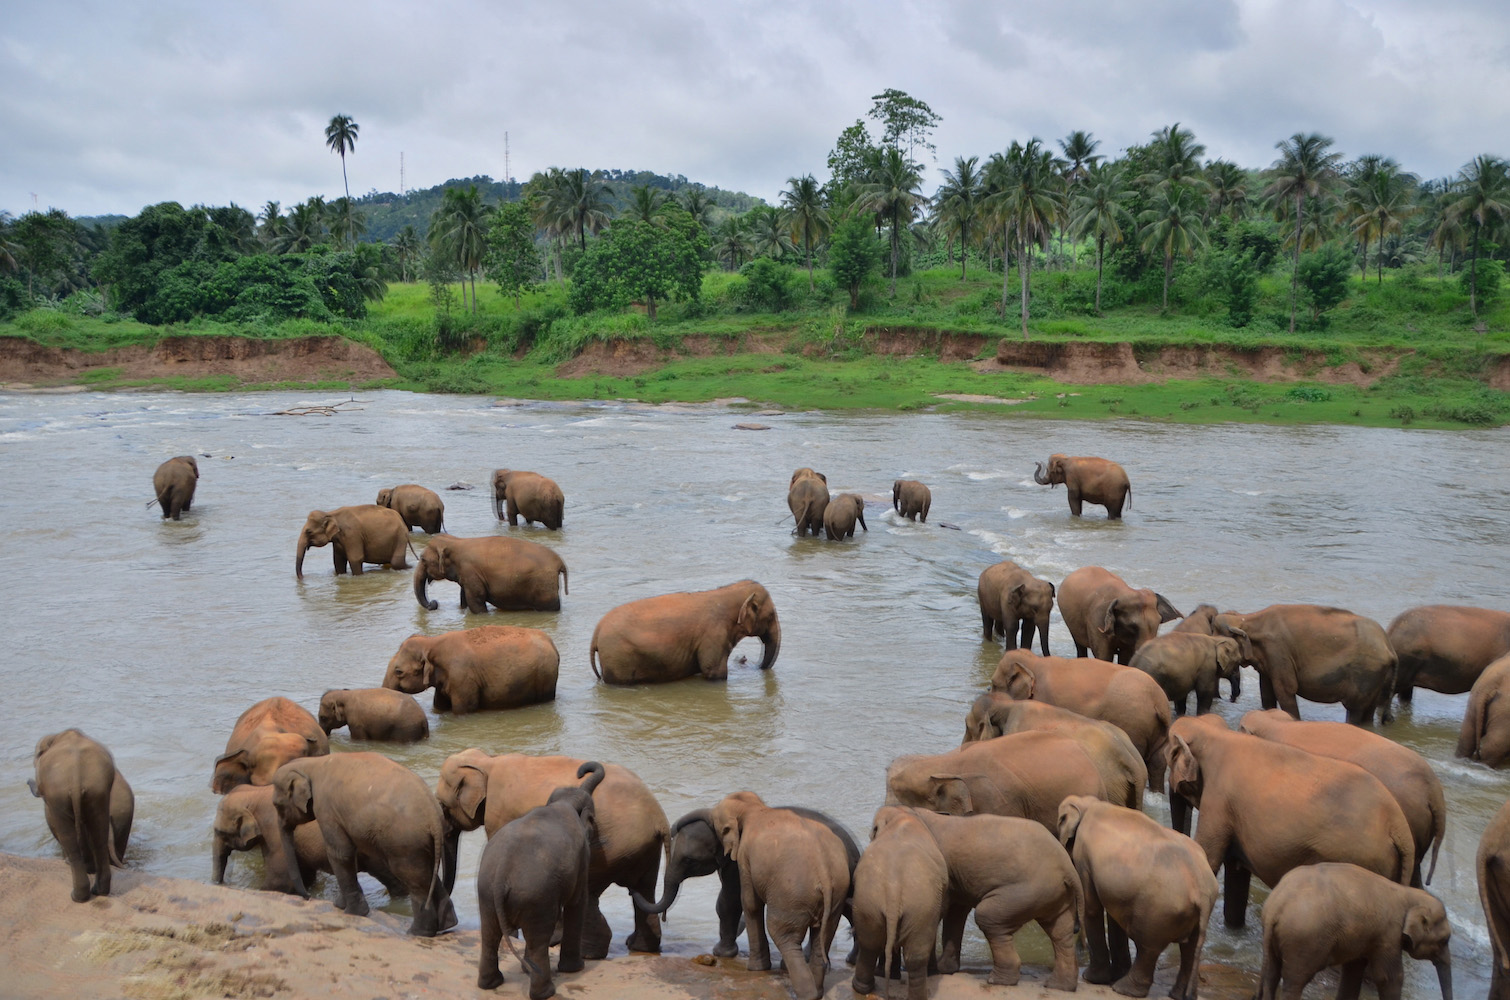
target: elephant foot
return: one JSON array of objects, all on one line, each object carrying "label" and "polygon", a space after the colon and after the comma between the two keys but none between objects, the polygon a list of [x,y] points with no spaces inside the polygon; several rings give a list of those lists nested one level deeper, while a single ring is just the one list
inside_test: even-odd
[{"label": "elephant foot", "polygon": [[661,952],[661,943],[658,936],[636,930],[627,937],[625,943],[627,949],[632,952],[657,953]]},{"label": "elephant foot", "polygon": [[352,899],[347,901],[343,909],[346,914],[354,916],[364,917],[369,915],[370,909],[369,905],[364,897],[359,895]]},{"label": "elephant foot", "polygon": [[530,1000],[548,1000],[556,994],[556,989],[553,983],[539,991],[532,989],[529,992]]},{"label": "elephant foot", "polygon": [[731,943],[720,942],[713,948],[711,953],[716,957],[723,958],[729,958],[736,957],[739,953],[739,949],[737,944],[730,942]]},{"label": "elephant foot", "polygon": [[1129,974],[1116,981],[1112,986],[1113,991],[1120,995],[1140,998],[1147,997],[1151,987],[1151,982],[1140,982],[1133,976]]},{"label": "elephant foot", "polygon": [[582,958],[572,959],[563,958],[558,963],[558,972],[563,973],[574,973],[582,971],[586,966]]},{"label": "elephant foot", "polygon": [[1015,986],[1020,982],[1020,969],[1015,969],[1004,971],[993,969],[986,980],[989,985]]},{"label": "elephant foot", "polygon": [[939,974],[950,975],[957,973],[960,967],[959,957],[950,955],[939,959],[937,965]]},{"label": "elephant foot", "polygon": [[1045,982],[1046,988],[1070,992],[1077,992],[1078,977],[1073,975],[1062,975],[1053,974]]},{"label": "elephant foot", "polygon": [[1107,985],[1113,983],[1116,977],[1108,965],[1100,965],[1092,963],[1084,972],[1082,978],[1088,983],[1098,985]]},{"label": "elephant foot", "polygon": [[74,887],[71,892],[70,897],[72,901],[79,903],[88,903],[93,894],[91,890],[87,885],[82,887]]},{"label": "elephant foot", "polygon": [[589,943],[584,941],[582,952],[585,960],[600,961],[607,958],[609,949],[608,944]]},{"label": "elephant foot", "polygon": [[747,963],[747,971],[754,972],[766,972],[771,970],[771,962],[769,957],[763,958],[759,958],[752,956]]},{"label": "elephant foot", "polygon": [[500,971],[496,970],[490,973],[480,973],[477,980],[477,985],[479,989],[486,990],[491,990],[495,989],[503,984],[505,979]]},{"label": "elephant foot", "polygon": [[874,980],[863,981],[857,977],[851,981],[851,989],[857,995],[865,995],[875,993],[875,985]]}]

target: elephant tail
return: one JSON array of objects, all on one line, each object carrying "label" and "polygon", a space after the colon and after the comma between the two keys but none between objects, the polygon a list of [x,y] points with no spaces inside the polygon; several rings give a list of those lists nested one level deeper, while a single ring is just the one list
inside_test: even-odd
[{"label": "elephant tail", "polygon": [[1455,755],[1470,760],[1479,760],[1479,751],[1485,731],[1490,707],[1497,695],[1490,693],[1481,698],[1475,698],[1474,694],[1470,692],[1469,703],[1461,727]]},{"label": "elephant tail", "polygon": [[[884,995],[889,998],[891,994],[891,977],[893,958],[901,917],[901,901],[897,900],[893,906],[889,899],[885,914],[885,949],[882,953],[882,970]],[[917,974],[909,970],[909,975]]]},{"label": "elephant tail", "polygon": [[511,926],[506,922],[502,922],[503,928],[502,940],[511,955],[533,979],[540,971],[533,961],[526,956],[522,956],[516,949],[513,942],[515,934],[518,928]]},{"label": "elephant tail", "polygon": [[603,676],[600,669],[599,660],[599,647],[597,630],[595,629],[591,642],[589,655],[590,659],[590,664],[597,680],[602,680]]},{"label": "elephant tail", "polygon": [[1260,977],[1260,985],[1256,1000],[1275,1000],[1279,989],[1282,967],[1278,935],[1267,920],[1264,926],[1262,945],[1262,961]]},{"label": "elephant tail", "polygon": [[1132,488],[1129,481],[1125,492],[1126,506],[1127,510],[1131,510],[1133,506]]},{"label": "elephant tail", "polygon": [[1396,854],[1399,867],[1396,881],[1403,885],[1409,886],[1412,880],[1416,863],[1414,840],[1402,815],[1396,829],[1391,832],[1391,840]]},{"label": "elephant tail", "polygon": [[563,592],[569,596],[569,579],[568,570],[564,560],[560,560],[559,563],[558,573],[562,580]]},{"label": "elephant tail", "polygon": [[1065,879],[1065,884],[1069,888],[1074,901],[1077,926],[1083,929],[1086,925],[1085,899],[1084,886],[1072,863],[1069,874]]}]

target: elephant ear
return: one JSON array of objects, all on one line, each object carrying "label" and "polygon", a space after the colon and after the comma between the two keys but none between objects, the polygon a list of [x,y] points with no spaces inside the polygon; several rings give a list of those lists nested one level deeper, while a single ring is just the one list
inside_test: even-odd
[{"label": "elephant ear", "polygon": [[1106,610],[1098,627],[1098,631],[1103,634],[1111,633],[1114,629],[1116,617],[1116,609],[1118,602],[1114,600],[1108,604]]},{"label": "elephant ear", "polygon": [[929,798],[932,810],[947,815],[967,816],[975,813],[970,791],[964,779],[958,775],[930,775],[930,793]]},{"label": "elephant ear", "polygon": [[1163,595],[1155,593],[1156,607],[1160,615],[1160,624],[1170,622],[1185,617]]},{"label": "elephant ear", "polygon": [[486,802],[487,776],[483,769],[470,765],[462,765],[457,776],[457,785],[456,802],[467,816],[475,819]]},{"label": "elephant ear", "polygon": [[339,532],[339,530],[336,518],[333,515],[327,514],[321,519],[321,528],[326,537],[334,539]]},{"label": "elephant ear", "polygon": [[297,817],[312,816],[312,787],[307,774],[291,768],[279,783],[278,791],[282,793],[280,797],[288,806],[288,811]]},{"label": "elephant ear", "polygon": [[1169,786],[1171,791],[1176,792],[1191,802],[1198,805],[1202,786],[1199,764],[1186,741],[1176,734],[1170,734],[1170,747]]},{"label": "elephant ear", "polygon": [[759,593],[752,591],[743,602],[736,617],[736,623],[739,628],[747,633],[752,633],[760,613]]},{"label": "elephant ear", "polygon": [[1055,586],[1052,582],[1044,581],[1048,583],[1049,595],[1051,602],[1057,595],[1057,590]]},{"label": "elephant ear", "polygon": [[329,751],[327,746],[323,748],[318,740],[313,738],[305,737],[305,751],[304,756],[309,757],[315,757],[328,755]]},{"label": "elephant ear", "polygon": [[250,771],[249,761],[250,755],[244,747],[221,755],[215,759],[212,778],[212,791],[218,794],[224,794],[237,785],[244,783],[249,779]]},{"label": "elephant ear", "polygon": [[1030,668],[1020,663],[1015,665],[1008,679],[1006,690],[1011,697],[1018,700],[1032,700],[1036,689],[1036,676]]},{"label": "elephant ear", "polygon": [[39,789],[35,779],[28,779],[27,784],[32,796],[40,798],[42,794]]},{"label": "elephant ear", "polygon": [[444,668],[434,663],[429,656],[429,651],[427,648],[421,655],[419,664],[420,672],[421,690],[436,687],[437,689],[445,683],[446,675]]},{"label": "elephant ear", "polygon": [[1072,851],[1074,846],[1077,833],[1084,816],[1083,806],[1072,797],[1066,799],[1061,805],[1058,817],[1058,839],[1067,851]]},{"label": "elephant ear", "polygon": [[1413,953],[1426,938],[1431,926],[1431,919],[1426,907],[1419,904],[1411,907],[1405,912],[1402,928],[1402,945],[1407,952]]},{"label": "elephant ear", "polygon": [[1006,593],[1004,603],[1008,606],[1015,606],[1019,604],[1023,593],[1025,589],[1025,583],[1018,583],[1009,589]]}]

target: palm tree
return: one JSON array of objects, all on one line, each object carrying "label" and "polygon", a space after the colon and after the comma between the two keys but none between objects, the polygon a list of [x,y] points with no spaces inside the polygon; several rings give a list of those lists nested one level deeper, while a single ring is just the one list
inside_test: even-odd
[{"label": "palm tree", "polygon": [[1467,232],[1461,219],[1449,211],[1454,198],[1455,190],[1453,182],[1449,180],[1428,181],[1420,187],[1422,207],[1429,218],[1428,246],[1437,249],[1439,256],[1438,276],[1439,280],[1443,277],[1448,249],[1452,250],[1452,259],[1455,265],[1457,252],[1462,247]]},{"label": "palm tree", "polygon": [[1224,215],[1237,222],[1247,215],[1249,200],[1247,172],[1235,163],[1219,159],[1207,162],[1203,172],[1207,187],[1208,221]]},{"label": "palm tree", "polygon": [[712,198],[708,191],[699,184],[685,189],[682,198],[682,206],[695,221],[706,229],[711,227],[713,202]]},{"label": "palm tree", "polygon": [[1470,306],[1472,315],[1477,319],[1477,263],[1482,233],[1487,226],[1491,231],[1510,222],[1510,165],[1503,159],[1488,154],[1478,156],[1459,171],[1456,188],[1449,210],[1453,217],[1465,220],[1471,225]]},{"label": "palm tree", "polygon": [[886,146],[874,151],[870,156],[871,168],[868,179],[862,186],[855,207],[861,211],[874,213],[888,222],[890,229],[891,261],[890,294],[894,298],[902,231],[910,226],[918,209],[928,202],[920,190],[922,180],[918,164],[910,160],[897,148]]},{"label": "palm tree", "polygon": [[1095,306],[1100,314],[1104,252],[1107,243],[1118,244],[1124,239],[1123,225],[1135,225],[1127,204],[1135,194],[1127,185],[1124,172],[1115,165],[1098,165],[1089,169],[1071,197],[1070,206],[1070,225],[1078,239],[1095,238],[1097,251],[1097,282]]},{"label": "palm tree", "polygon": [[799,177],[789,177],[789,188],[781,193],[780,199],[790,222],[792,239],[801,241],[810,283],[810,293],[814,288],[812,256],[813,245],[826,237],[831,230],[831,217],[824,206],[823,189],[811,173]]},{"label": "palm tree", "polygon": [[979,216],[983,191],[983,172],[978,166],[979,157],[956,157],[954,171],[942,170],[944,182],[935,194],[936,212],[948,231],[959,231],[962,252],[961,281],[966,280],[970,225]]},{"label": "palm tree", "polygon": [[357,122],[347,115],[337,114],[330,121],[325,130],[326,143],[329,148],[340,155],[342,164],[343,176],[346,198],[350,197],[346,174],[345,157],[348,151],[353,152],[360,128]]},{"label": "palm tree", "polygon": [[[1057,161],[1068,192],[1072,193],[1091,167],[1106,158],[1094,152],[1101,144],[1088,131],[1076,130],[1058,142],[1062,155]],[[1059,227],[1060,256],[1064,257],[1064,243],[1068,220]]]},{"label": "palm tree", "polygon": [[551,167],[543,173],[536,172],[523,188],[523,197],[530,209],[534,221],[546,234],[553,252],[553,258],[558,281],[564,284],[564,271],[561,261],[561,251],[565,236],[571,227],[570,213],[567,206],[565,173],[561,168]]},{"label": "palm tree", "polygon": [[761,205],[751,210],[746,216],[746,229],[749,234],[756,254],[778,259],[795,249],[789,234],[791,228],[784,213],[771,206]]},{"label": "palm tree", "polygon": [[413,225],[406,225],[388,242],[400,264],[402,280],[408,283],[410,266],[419,256],[422,248],[422,244]]},{"label": "palm tree", "polygon": [[10,211],[0,210],[0,270],[16,271],[20,268],[16,255],[22,253],[22,248],[10,238],[10,228],[12,217]]},{"label": "palm tree", "polygon": [[1147,186],[1169,186],[1177,184],[1194,187],[1203,185],[1203,172],[1200,160],[1207,147],[1195,141],[1194,133],[1176,123],[1151,134],[1156,163],[1155,169],[1139,178],[1139,182]]},{"label": "palm tree", "polygon": [[1180,183],[1157,187],[1153,195],[1150,207],[1140,215],[1139,222],[1142,227],[1141,248],[1146,252],[1160,251],[1164,257],[1163,309],[1167,310],[1174,255],[1179,252],[1189,258],[1196,249],[1206,243],[1200,208],[1200,199],[1191,187]]},{"label": "palm tree", "polygon": [[325,234],[323,199],[312,198],[293,207],[283,221],[276,246],[278,253],[297,253],[305,251],[322,241]]},{"label": "palm tree", "polygon": [[666,204],[670,196],[664,191],[645,185],[631,186],[630,204],[625,214],[635,220],[658,225],[662,224]]},{"label": "palm tree", "polygon": [[1306,234],[1304,210],[1307,199],[1320,197],[1327,189],[1335,176],[1341,153],[1330,151],[1334,140],[1318,133],[1298,133],[1275,144],[1281,154],[1271,168],[1270,181],[1263,194],[1275,201],[1276,212],[1282,212],[1285,202],[1294,202],[1292,237],[1294,247],[1290,304],[1290,333],[1294,334],[1298,283],[1299,256]]},{"label": "palm tree", "polygon": [[330,229],[338,245],[355,244],[359,236],[366,232],[365,216],[347,196],[335,201],[330,207]]},{"label": "palm tree", "polygon": [[1416,198],[1416,190],[1419,180],[1415,175],[1401,170],[1399,164],[1391,158],[1377,155],[1367,155],[1359,159],[1344,198],[1345,209],[1351,218],[1349,224],[1354,234],[1364,246],[1363,265],[1366,279],[1367,244],[1372,237],[1377,239],[1376,265],[1377,271],[1377,284],[1382,285],[1383,251],[1385,236],[1400,232],[1404,221],[1421,210]]},{"label": "palm tree", "polygon": [[[985,200],[987,211],[1002,224],[1005,245],[1010,237],[1015,235],[1021,286],[1021,327],[1024,340],[1028,339],[1030,244],[1046,250],[1055,224],[1063,217],[1062,180],[1054,168],[1052,153],[1042,147],[1042,140],[1034,138],[1024,145],[1015,141],[1006,153],[993,155],[987,169],[987,185],[990,192]],[[1003,308],[1005,312],[1006,277],[1007,269],[1004,265]]]},{"label": "palm tree", "polygon": [[752,254],[752,248],[744,229],[744,220],[737,216],[729,216],[721,226],[718,232],[719,239],[714,249],[718,256],[729,264],[729,270],[738,270],[746,257]]},{"label": "palm tree", "polygon": [[[444,189],[442,205],[431,215],[429,241],[434,249],[450,258],[471,281],[471,311],[476,314],[475,278],[487,249],[485,240],[487,225],[492,209],[484,204],[480,190],[475,184],[464,187],[453,187]],[[463,297],[465,306],[466,290],[464,286]]]},{"label": "palm tree", "polygon": [[270,200],[264,206],[257,218],[259,223],[259,234],[265,246],[272,247],[276,245],[281,235],[284,223],[279,202]]},{"label": "palm tree", "polygon": [[577,235],[581,249],[586,250],[585,234],[589,229],[595,234],[608,224],[612,214],[612,208],[610,200],[613,196],[613,189],[585,168],[577,168],[563,172],[561,195],[565,202],[566,212]]}]

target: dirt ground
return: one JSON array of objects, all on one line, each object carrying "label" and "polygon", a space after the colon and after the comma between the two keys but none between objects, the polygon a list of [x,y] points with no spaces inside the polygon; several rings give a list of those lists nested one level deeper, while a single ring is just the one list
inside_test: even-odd
[{"label": "dirt ground", "polygon": [[[0,996],[11,998],[130,998],[134,1000],[190,1000],[194,998],[319,997],[335,1000],[417,1000],[421,998],[482,996],[475,983],[479,943],[476,929],[450,933],[429,941],[406,936],[407,920],[374,910],[368,918],[347,917],[330,903],[117,870],[111,896],[80,905],[69,902],[69,876],[62,860],[0,856]],[[745,972],[743,959],[713,960],[705,956],[618,955],[556,979],[559,996],[580,1000],[787,1000],[792,996],[784,974]],[[987,987],[983,968],[929,981],[932,1000],[1046,1000],[1064,995],[1038,986],[1048,970],[1028,966],[1019,987]],[[1218,965],[1203,966],[1201,994],[1207,1000],[1245,1000],[1253,994],[1254,977]],[[839,960],[843,942],[836,941],[825,998],[851,1000],[850,969]],[[502,964],[506,982],[495,995],[524,998],[528,981],[506,954]],[[1082,983],[1076,996],[1110,1000],[1111,990]],[[1152,996],[1167,993],[1174,969],[1164,968]],[[893,984],[893,996],[906,995],[903,984]]]},{"label": "dirt ground", "polygon": [[355,383],[396,377],[392,368],[372,349],[336,335],[272,340],[225,336],[166,337],[153,346],[131,346],[96,352],[47,347],[20,337],[0,337],[0,383],[12,388],[75,381],[92,371],[119,369],[118,379],[200,378],[217,375],[232,375],[243,382],[314,381],[341,378]]}]

